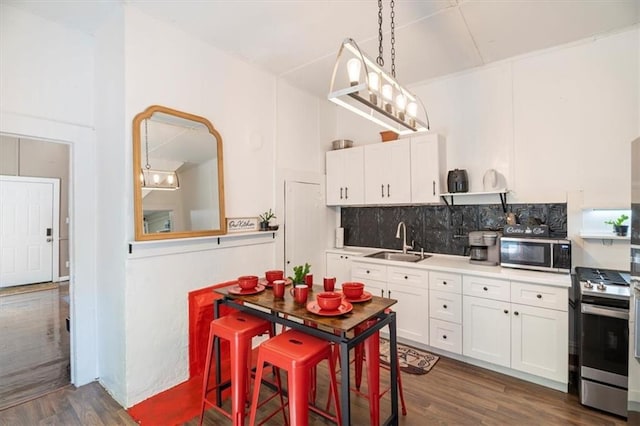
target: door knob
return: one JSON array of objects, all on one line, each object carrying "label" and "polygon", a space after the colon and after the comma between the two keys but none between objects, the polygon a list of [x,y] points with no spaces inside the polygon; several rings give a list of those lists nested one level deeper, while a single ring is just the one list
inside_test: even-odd
[{"label": "door knob", "polygon": [[46,242],[51,242],[54,240],[52,238],[48,238],[47,237]]}]

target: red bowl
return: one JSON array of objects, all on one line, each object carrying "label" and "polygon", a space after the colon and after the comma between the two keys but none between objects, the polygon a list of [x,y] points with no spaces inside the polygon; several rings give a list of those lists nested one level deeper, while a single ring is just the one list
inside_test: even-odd
[{"label": "red bowl", "polygon": [[361,297],[363,293],[364,289],[364,284],[357,282],[347,282],[342,284],[342,291],[347,299],[357,299]]},{"label": "red bowl", "polygon": [[265,276],[266,280],[270,283],[272,283],[277,280],[281,280],[284,279],[284,271],[280,270],[270,270],[265,272]]},{"label": "red bowl", "polygon": [[256,276],[242,276],[237,279],[238,283],[238,284],[241,288],[242,289],[254,289],[258,284],[258,277]]},{"label": "red bowl", "polygon": [[316,299],[318,306],[323,310],[334,310],[338,308],[341,304],[342,299],[342,295],[340,293],[332,292],[322,292],[317,294]]}]

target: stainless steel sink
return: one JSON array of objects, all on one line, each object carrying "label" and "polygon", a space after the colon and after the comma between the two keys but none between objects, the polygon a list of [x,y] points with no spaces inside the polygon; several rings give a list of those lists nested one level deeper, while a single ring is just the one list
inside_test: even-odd
[{"label": "stainless steel sink", "polygon": [[402,253],[385,251],[382,251],[371,254],[364,256],[368,257],[387,260],[409,262],[415,262],[431,257],[428,255],[422,256],[418,254],[412,254],[408,253],[406,254]]}]

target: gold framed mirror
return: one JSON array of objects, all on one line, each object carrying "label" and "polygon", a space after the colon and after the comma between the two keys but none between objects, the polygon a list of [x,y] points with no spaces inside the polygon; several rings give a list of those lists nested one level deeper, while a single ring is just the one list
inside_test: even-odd
[{"label": "gold framed mirror", "polygon": [[221,235],[226,233],[226,222],[224,205],[223,152],[221,136],[209,121],[202,117],[161,106],[155,105],[136,115],[133,121],[133,156],[135,237],[136,241],[171,239]]}]

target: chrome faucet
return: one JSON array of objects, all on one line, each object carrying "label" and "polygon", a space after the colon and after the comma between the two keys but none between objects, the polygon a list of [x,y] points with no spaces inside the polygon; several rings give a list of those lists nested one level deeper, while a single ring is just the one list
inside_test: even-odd
[{"label": "chrome faucet", "polygon": [[402,251],[404,255],[405,254],[407,253],[407,249],[411,249],[414,247],[410,245],[407,245],[406,238],[406,227],[405,223],[401,221],[398,225],[396,235],[395,237],[399,239],[400,237],[401,239],[400,235],[401,227],[403,231],[403,237],[402,235],[403,243]]}]

